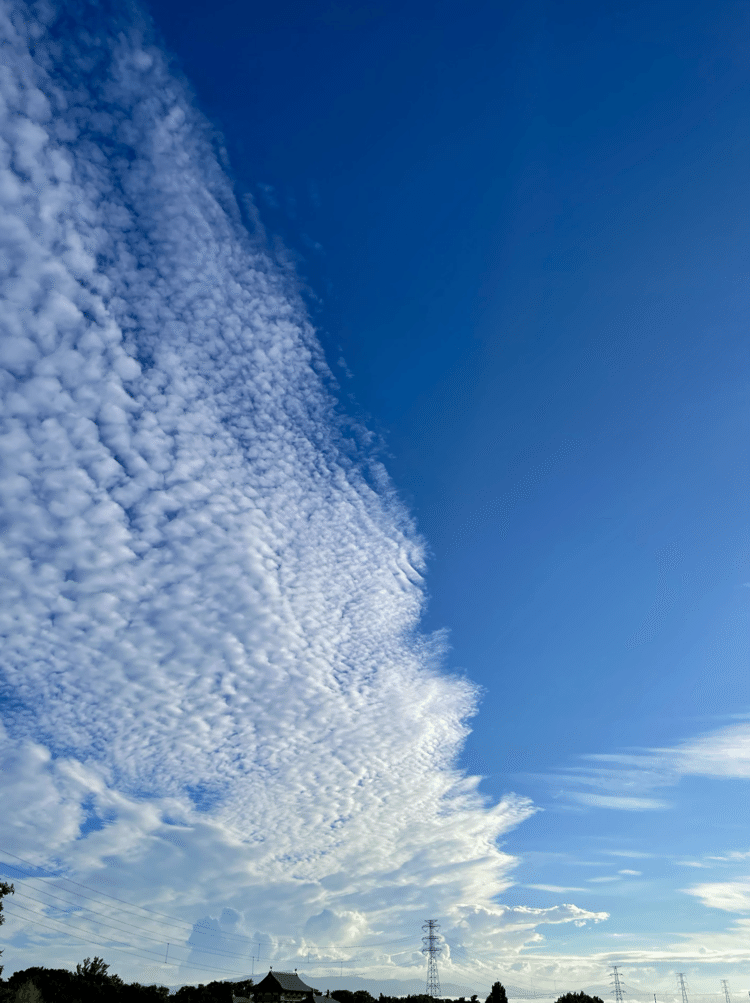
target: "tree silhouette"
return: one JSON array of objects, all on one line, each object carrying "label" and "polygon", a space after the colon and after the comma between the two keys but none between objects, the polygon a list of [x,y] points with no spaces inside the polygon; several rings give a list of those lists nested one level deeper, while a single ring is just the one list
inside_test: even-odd
[{"label": "tree silhouette", "polygon": [[85,979],[102,979],[105,977],[110,978],[106,974],[109,967],[103,958],[96,957],[92,962],[90,958],[85,958],[75,966],[75,974]]},{"label": "tree silhouette", "polygon": [[331,992],[330,998],[335,1000],[339,1003],[375,1003],[374,997],[366,990],[360,990],[352,991],[344,989],[337,989]]},{"label": "tree silhouette", "polygon": [[[5,918],[2,914],[3,908],[3,904],[2,900],[5,895],[14,894],[14,887],[12,884],[8,884],[4,882],[0,882],[0,926],[4,922]],[[0,976],[3,970],[3,966],[0,966]],[[2,954],[1,950],[0,954]]]},{"label": "tree silhouette", "polygon": [[16,994],[14,1003],[43,1003],[43,999],[39,990],[32,981],[26,981],[18,990]]},{"label": "tree silhouette", "polygon": [[[16,972],[6,981],[0,980],[0,1003],[166,1003],[170,992],[166,986],[143,986],[138,983],[126,984],[119,976],[107,974],[108,966],[100,958],[88,959],[79,964],[75,972],[65,969],[49,969],[42,967],[34,967]],[[201,998],[201,1003],[232,1003],[230,984],[224,984],[224,996],[206,996]],[[25,987],[32,982],[39,996],[24,997]]]},{"label": "tree silhouette", "polygon": [[591,996],[581,991],[579,992],[568,992],[559,997],[556,1003],[603,1003],[602,999],[597,996]]},{"label": "tree silhouette", "polygon": [[487,998],[486,1003],[508,1003],[505,989],[501,983],[497,980],[492,986],[490,994]]},{"label": "tree silhouette", "polygon": [[173,996],[175,1003],[232,1003],[233,995],[233,983],[214,981],[206,985],[202,984],[195,986],[190,985],[181,987]]}]

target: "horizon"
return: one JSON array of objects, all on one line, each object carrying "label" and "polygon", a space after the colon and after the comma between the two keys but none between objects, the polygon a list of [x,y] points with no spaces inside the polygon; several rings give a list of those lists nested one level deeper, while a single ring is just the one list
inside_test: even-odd
[{"label": "horizon", "polygon": [[[337,989],[358,989],[375,990],[387,998],[404,998],[429,995],[419,991],[424,980],[391,978],[385,979],[376,979],[353,975],[339,977],[328,973],[310,975],[304,971],[269,968],[268,972],[261,974],[262,978],[275,971],[285,974],[293,974],[325,981],[324,987],[312,986],[316,993],[324,995]],[[573,989],[560,986],[550,991],[526,989],[498,979],[505,988],[508,999],[540,999],[559,1000],[564,994],[581,992],[605,1001],[614,994],[610,982],[596,983]],[[438,999],[469,1000],[472,994],[467,986],[458,986],[452,983],[445,983],[446,992],[441,991]],[[713,992],[689,992],[689,997],[704,1000],[719,997],[722,1001],[726,998],[723,988]],[[167,986],[171,995],[184,986],[194,986],[199,984],[191,982],[172,985],[157,981],[146,984],[156,986]],[[645,991],[639,993],[623,992],[628,999],[652,1001],[655,993]],[[683,1003],[680,991],[671,994],[662,990],[662,1000]],[[217,980],[228,983],[245,982],[246,978],[238,977],[233,979]],[[401,994],[382,991],[397,989],[400,985],[404,990]],[[481,992],[476,994],[480,1001],[485,993]],[[415,992],[406,992],[408,988]]]}]

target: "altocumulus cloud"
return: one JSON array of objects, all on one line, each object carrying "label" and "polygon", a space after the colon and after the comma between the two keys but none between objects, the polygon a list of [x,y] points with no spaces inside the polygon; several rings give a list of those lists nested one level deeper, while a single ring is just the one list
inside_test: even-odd
[{"label": "altocumulus cloud", "polygon": [[[514,860],[499,849],[497,839],[534,809],[513,795],[491,806],[454,764],[478,697],[472,684],[441,672],[442,640],[420,634],[422,545],[381,467],[337,410],[331,379],[293,281],[246,233],[212,136],[137,13],[108,17],[101,6],[66,5],[64,17],[45,5],[2,7],[0,230],[2,289],[0,368],[3,533],[0,559],[5,727],[0,732],[6,805],[0,821],[1,846],[46,869],[40,887],[61,888],[61,873],[127,890],[128,900],[195,921],[211,913],[238,936],[260,930],[270,953],[310,949],[346,938],[410,932],[427,913],[439,915],[462,943],[489,949],[521,946],[539,924],[604,918],[570,906],[514,914],[496,903]],[[6,929],[19,945],[15,967],[39,962],[35,946],[47,937],[46,963],[70,959],[65,939],[15,913]],[[144,919],[129,941],[170,939]],[[107,932],[88,919],[87,933],[106,942]]]}]

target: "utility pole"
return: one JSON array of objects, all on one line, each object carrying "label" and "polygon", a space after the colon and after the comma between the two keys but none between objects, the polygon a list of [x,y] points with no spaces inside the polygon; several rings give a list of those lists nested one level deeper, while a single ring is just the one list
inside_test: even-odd
[{"label": "utility pole", "polygon": [[731,1000],[728,985],[728,980],[722,978],[721,983],[724,992],[725,998],[726,1003],[731,1003]]},{"label": "utility pole", "polygon": [[441,993],[436,959],[442,949],[438,932],[440,928],[438,921],[430,919],[423,924],[422,928],[426,935],[422,939],[425,946],[420,950],[428,956],[428,967],[426,989],[426,994],[434,998],[439,997]]},{"label": "utility pole", "polygon": [[614,988],[610,991],[615,998],[615,1003],[623,1003],[623,987],[621,983],[618,968],[621,966],[612,966],[613,976],[612,974],[611,981]]},{"label": "utility pole", "polygon": [[685,984],[684,973],[677,973],[678,982],[681,990],[682,999],[682,1003],[689,1003],[688,998],[686,985]]}]

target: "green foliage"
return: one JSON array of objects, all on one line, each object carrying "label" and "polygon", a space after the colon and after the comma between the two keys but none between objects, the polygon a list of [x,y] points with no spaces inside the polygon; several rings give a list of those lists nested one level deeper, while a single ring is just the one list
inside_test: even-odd
[{"label": "green foliage", "polygon": [[255,984],[252,978],[238,982],[231,983],[232,994],[237,997],[249,997],[252,993],[253,988]]},{"label": "green foliage", "polygon": [[486,1003],[507,1003],[507,995],[504,986],[498,981],[492,984],[491,992],[487,998]]},{"label": "green foliage", "polygon": [[17,990],[14,1003],[44,1003],[42,995],[33,982],[29,980],[26,982]]},{"label": "green foliage", "polygon": [[109,1003],[165,1003],[170,991],[164,986],[143,986],[138,983],[126,984],[118,975],[108,975],[108,967],[101,958],[88,959],[78,964],[74,973],[66,969],[51,969],[36,967],[14,973],[0,988],[0,1003],[17,1003],[18,992],[31,981],[39,993],[39,1000],[27,1003]]},{"label": "green foliage", "polygon": [[76,966],[76,975],[91,982],[115,984],[123,984],[122,979],[116,975],[109,976],[107,973],[109,966],[102,958],[95,956],[94,959],[87,958]]},{"label": "green foliage", "polygon": [[559,997],[556,1003],[603,1003],[602,999],[597,996],[591,996],[586,994],[582,991],[578,992],[568,992]]},{"label": "green foliage", "polygon": [[337,989],[331,992],[330,997],[340,1003],[375,1003],[374,997],[367,991],[363,990],[352,991],[344,989]]},{"label": "green foliage", "polygon": [[82,998],[75,988],[76,975],[68,970],[62,969],[49,969],[42,967],[34,967],[14,973],[5,984],[4,1003],[15,1003],[16,995],[19,989],[28,982],[33,982],[39,992],[46,1003],[66,1003],[74,1001],[80,1003]]},{"label": "green foliage", "polygon": [[4,918],[2,915],[3,907],[2,898],[9,894],[14,894],[14,885],[3,882],[0,882],[0,926],[4,922]]},{"label": "green foliage", "polygon": [[236,987],[243,984],[213,981],[207,985],[201,984],[197,986],[182,986],[170,1000],[174,999],[178,1003],[232,1003],[233,994],[240,995]]},{"label": "green foliage", "polygon": [[[3,897],[9,894],[14,894],[14,885],[3,882],[0,882],[0,926],[4,923],[5,918],[2,914],[3,908],[3,903],[2,901]],[[2,974],[3,966],[0,966],[0,975]],[[3,953],[1,950],[0,955]]]},{"label": "green foliage", "polygon": [[410,994],[405,997],[394,997],[386,996],[380,993],[378,1003],[453,1003],[453,1001],[435,998],[424,993],[416,994]]}]

